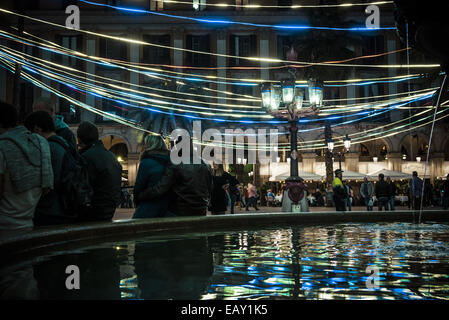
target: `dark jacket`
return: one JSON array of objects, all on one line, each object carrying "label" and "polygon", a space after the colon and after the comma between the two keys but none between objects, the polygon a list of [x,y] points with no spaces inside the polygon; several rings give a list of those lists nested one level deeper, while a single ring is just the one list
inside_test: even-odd
[{"label": "dark jacket", "polygon": [[389,197],[390,195],[390,187],[388,183],[386,181],[382,180],[380,181],[378,181],[375,186],[375,194],[377,199],[379,199],[381,197]]},{"label": "dark jacket", "polygon": [[449,180],[446,180],[443,184],[442,188],[443,192],[443,197],[445,198],[449,198]]},{"label": "dark jacket", "polygon": [[68,125],[63,121],[63,117],[59,115],[55,115],[55,133],[59,136],[65,139],[66,142],[75,150],[77,150],[77,146],[76,139],[74,134]]},{"label": "dark jacket", "polygon": [[92,205],[93,208],[89,214],[91,218],[97,217],[101,219],[113,218],[112,217],[116,207],[120,203],[121,191],[121,176],[122,168],[114,154],[106,149],[101,141],[97,141],[96,143],[80,151],[81,156],[86,160],[88,167],[89,181],[93,190]]},{"label": "dark jacket", "polygon": [[173,191],[170,196],[169,211],[179,216],[206,215],[210,201],[212,185],[212,173],[209,165],[203,162],[200,164],[186,164],[182,163],[177,165],[170,165],[157,185],[151,186],[139,194],[138,201],[153,199],[165,194],[171,189]]},{"label": "dark jacket", "polygon": [[395,184],[394,182],[390,182],[389,185],[389,192],[390,197],[393,196],[397,195],[396,194],[396,189],[397,189]]},{"label": "dark jacket", "polygon": [[228,200],[227,195],[224,189],[222,187],[230,182],[223,176],[214,176],[213,179],[213,186],[211,194],[211,197],[210,210],[212,213],[225,212],[227,209]]},{"label": "dark jacket", "polygon": [[57,135],[49,137],[48,141],[50,148],[52,166],[54,177],[54,189],[41,198],[36,208],[33,220],[36,226],[61,224],[74,222],[75,221],[74,217],[68,215],[64,212],[60,196],[63,163],[66,152],[66,148],[69,148],[69,144],[61,137]]},{"label": "dark jacket", "polygon": [[165,195],[155,199],[139,201],[139,194],[148,187],[156,185],[161,179],[168,165],[170,165],[170,160],[169,151],[150,151],[142,154],[134,188],[134,199],[136,199],[137,208],[132,218],[141,218],[162,217],[167,215],[169,200],[169,195],[168,191]]},{"label": "dark jacket", "polygon": [[239,197],[240,193],[238,188],[239,182],[236,178],[227,172],[224,172],[223,177],[225,177],[227,180],[229,184],[229,191],[230,195],[235,195],[233,196]]}]

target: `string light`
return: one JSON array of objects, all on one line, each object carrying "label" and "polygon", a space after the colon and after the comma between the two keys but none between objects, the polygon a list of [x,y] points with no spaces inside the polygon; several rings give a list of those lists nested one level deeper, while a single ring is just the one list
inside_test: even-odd
[{"label": "string light", "polygon": [[[176,103],[171,103],[178,106],[199,109],[207,109],[211,110],[222,111],[221,109],[214,109],[201,107],[182,104]],[[389,104],[393,101],[386,101],[379,105],[375,106],[371,104],[367,104],[355,107],[359,109],[364,106],[368,106],[371,108],[379,108]],[[228,114],[216,114],[218,115],[222,115],[241,118],[248,115],[235,114],[231,114],[227,113]],[[163,109],[168,109],[178,111],[184,111],[176,108],[173,108],[159,105],[156,106]],[[133,95],[126,94],[126,98],[132,97],[133,98],[145,99],[141,96]],[[153,103],[160,103],[163,101],[151,99],[146,99],[147,103],[148,102]],[[360,112],[355,114],[347,115],[344,117],[351,117],[359,115],[366,114],[366,112]],[[322,119],[304,119],[300,121],[312,122],[317,121],[321,121]],[[214,113],[208,112],[199,112],[195,111],[196,113],[201,114],[210,115],[214,115]],[[258,118],[271,118],[271,116],[267,115],[259,115]],[[57,73],[58,76],[63,78],[65,81],[69,80],[67,77]],[[101,94],[106,90],[104,88],[100,88],[96,87],[102,91],[98,92]],[[81,83],[77,82],[77,85],[85,85],[85,82]],[[394,101],[402,101],[406,99],[402,98]],[[415,98],[423,95],[422,94],[410,98]],[[327,119],[332,119],[332,117],[328,117]],[[345,112],[346,111],[350,108],[346,108]],[[117,93],[116,90],[112,92]],[[33,67],[37,67],[34,64]]]},{"label": "string light", "polygon": [[[249,114],[241,114],[232,110],[224,110],[228,113],[219,113],[188,110],[182,109],[161,105],[160,103],[168,103],[162,100],[148,99],[137,95],[125,94],[125,96],[119,98],[125,98],[142,99],[152,104],[158,108],[183,112],[191,112],[199,114],[217,116],[215,115],[237,118],[247,117]],[[87,81],[79,82],[81,81],[71,79],[64,75],[55,73],[51,74],[32,64],[32,67],[36,70],[30,69],[35,72],[39,72],[43,76],[59,83],[67,85],[67,81],[73,84],[80,86],[89,87]],[[114,90],[107,89],[100,87],[90,85],[94,88],[93,92],[103,99],[109,90],[115,93],[121,93]],[[224,111],[221,109],[216,109],[208,107],[195,106],[172,102],[169,104],[194,109]],[[252,116],[252,118],[271,118],[273,117],[265,113],[256,115],[254,111]],[[18,62],[22,64],[26,64],[25,60],[15,59],[10,57],[14,62]],[[133,106],[123,101],[117,100],[117,102],[131,106]],[[248,113],[252,111],[250,111],[244,110],[239,112]],[[111,96],[106,96],[107,100],[115,95]],[[1,50],[0,51],[0,55],[4,55]],[[91,91],[83,90],[90,93]],[[82,89],[78,87],[77,89],[82,90]],[[57,79],[58,76],[60,80]]]},{"label": "string light", "polygon": [[[95,82],[109,86],[113,88],[119,89],[122,91],[128,91],[150,96],[155,96],[155,97],[173,100],[180,100],[176,97],[164,96],[158,94],[150,93],[145,92],[128,88],[122,87],[108,83],[98,80],[99,79],[111,80],[114,81],[129,85],[129,83],[96,75],[96,79]],[[46,61],[45,64],[38,61],[34,61],[38,58],[22,53],[18,54],[17,55],[18,51],[10,52],[15,50],[6,49],[4,46],[0,45],[0,48],[2,48],[11,54],[15,56],[25,56],[33,60],[34,62],[33,66],[36,67],[35,63],[36,64],[43,66],[45,65],[45,70],[56,70],[58,69],[51,66],[55,66],[62,67],[59,65],[50,61]],[[183,101],[212,105],[217,105],[236,108],[251,109],[260,109],[254,106],[233,104],[214,103],[202,101],[187,99],[183,99]],[[88,73],[65,66],[62,66],[65,71],[65,72],[69,71],[76,72],[86,75],[88,75]],[[82,76],[71,74],[71,76],[81,79],[85,83],[89,83],[87,78]],[[214,108],[204,107],[200,107],[203,109],[207,109],[219,111],[229,111],[229,109]],[[266,113],[263,111],[239,110],[239,112],[248,113]],[[138,97],[142,99],[147,99],[144,97],[133,95],[133,97]],[[66,77],[66,76],[56,73],[54,74],[58,75]],[[176,91],[169,91],[172,92],[178,92]],[[127,92],[126,95],[130,95]],[[109,89],[101,88],[107,90]]]},{"label": "string light", "polygon": [[[303,119],[299,121],[302,122],[311,122],[315,120],[311,119],[313,120]],[[242,123],[255,123],[255,121],[251,120],[249,121],[239,121]],[[377,113],[373,113],[367,116],[368,117],[372,117],[373,115],[377,115]],[[355,122],[353,121],[349,121],[346,123]],[[218,121],[223,121],[223,119],[219,119]],[[360,114],[355,114],[357,115],[362,114],[364,113],[358,113]],[[278,123],[283,123],[281,122],[275,122]],[[337,119],[335,116],[334,119]],[[268,123],[272,123],[274,122],[270,122]],[[210,113],[205,113],[208,114]],[[360,120],[359,118],[358,121]],[[354,116],[353,114],[352,116]],[[216,118],[215,120],[217,120]],[[260,123],[259,121],[258,123]]]},{"label": "string light", "polygon": [[[217,57],[234,58],[267,63],[283,63],[303,65],[308,65],[340,67],[351,67],[374,68],[400,69],[401,68],[439,68],[441,64],[426,64],[404,65],[400,64],[394,65],[370,65],[340,64],[316,63],[297,61],[288,61],[279,59],[258,57],[244,57],[200,51],[157,44],[143,41],[98,33],[80,29],[76,31],[83,33],[104,38],[120,41],[132,44],[138,44],[146,46],[153,46],[168,49],[200,54],[210,55]],[[13,15],[60,28],[68,29],[66,26],[21,14],[0,8],[0,12],[2,12]]]},{"label": "string light", "polygon": [[380,27],[376,28],[358,27],[347,28],[325,27],[320,27],[301,25],[275,25],[261,24],[237,21],[210,19],[198,18],[169,14],[153,11],[142,9],[128,8],[116,6],[84,0],[79,0],[81,2],[95,6],[98,6],[110,8],[122,11],[155,15],[171,18],[185,20],[193,21],[203,23],[215,24],[224,25],[241,25],[254,27],[269,28],[291,30],[322,30],[345,31],[366,31],[391,30],[396,30],[396,27]]},{"label": "string light", "polygon": [[[393,1],[376,1],[378,2],[360,3],[346,3],[340,4],[318,5],[265,5],[257,4],[259,5],[249,4],[237,4],[215,3],[208,3],[207,6],[218,7],[232,7],[252,9],[255,8],[267,8],[290,9],[315,8],[347,8],[355,6],[383,5],[388,4],[393,4]],[[185,4],[192,5],[191,2],[172,0],[154,0],[162,3]]]},{"label": "string light", "polygon": [[[122,118],[97,109],[91,107],[87,105],[57,91],[34,78],[26,74],[21,76],[31,81],[36,85],[57,95],[58,96],[63,98],[74,104],[84,108],[88,110],[101,115],[112,120],[116,121],[134,128],[138,130],[144,131],[156,135],[160,135],[160,134],[144,129],[136,125],[130,121]],[[325,146],[317,146],[319,147],[307,148],[298,148],[301,150],[310,150],[322,148],[325,148]],[[383,138],[381,137],[379,138],[369,139],[357,142],[356,140],[353,144],[356,144],[374,140]],[[383,137],[391,136],[399,133],[397,132],[393,132]],[[436,119],[436,121],[440,120],[449,116],[449,114]],[[13,65],[9,64],[11,68],[8,68],[9,72],[13,72]],[[447,108],[437,113],[438,114],[449,111]],[[416,126],[420,127],[430,123],[432,121]],[[429,117],[422,118],[415,122],[420,122]],[[204,145],[212,145],[209,143],[198,143]],[[446,105],[448,101],[446,101],[441,105]],[[403,130],[399,132],[407,131],[408,130]],[[1,57],[0,60],[4,60]]]},{"label": "string light", "polygon": [[[203,79],[179,77],[175,77],[159,73],[157,72],[167,72],[169,73],[185,75],[184,73],[151,68],[139,67],[146,70],[159,71],[150,73],[142,72],[128,68],[129,64],[119,60],[114,60],[119,62],[120,67],[130,72],[134,72],[148,76],[159,76],[184,80],[188,80],[201,81],[213,83],[222,83],[228,85],[250,85],[255,86],[267,80],[262,79],[240,79],[197,74],[192,75],[196,77],[203,77],[209,79]],[[330,87],[354,85],[370,85],[378,83],[391,82],[397,82],[406,81],[410,79],[416,79],[423,75],[417,74],[407,75],[387,77],[383,77],[364,79],[354,79],[336,80],[324,81],[325,85]],[[82,53],[83,57],[79,57],[79,52],[72,50],[65,50],[71,53],[62,53],[49,48],[49,50],[58,54],[68,54],[69,56],[87,61],[87,58],[102,61],[106,59],[93,56],[88,56]],[[249,84],[238,82],[239,83],[227,82],[218,82],[213,80],[209,80],[210,78],[215,79],[234,80],[245,81]],[[308,82],[299,80],[295,83],[304,85]],[[102,64],[104,62],[92,61],[88,61],[90,62],[98,64]],[[327,83],[341,83],[337,85],[330,85]],[[14,36],[8,36],[14,40]],[[345,82],[350,84],[340,84]],[[115,64],[111,64],[111,66],[116,66]],[[32,46],[34,44],[26,44]],[[357,84],[356,82],[363,82]]]}]

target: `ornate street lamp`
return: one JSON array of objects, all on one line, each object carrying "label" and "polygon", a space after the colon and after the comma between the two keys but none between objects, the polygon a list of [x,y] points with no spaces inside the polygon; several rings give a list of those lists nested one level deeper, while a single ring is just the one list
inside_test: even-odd
[{"label": "ornate street lamp", "polygon": [[333,151],[334,147],[334,142],[330,139],[327,144],[328,149],[332,156],[337,155],[339,160],[339,168],[341,171],[341,164],[342,158],[345,153],[348,153],[351,145],[351,139],[350,139],[347,134],[343,140],[344,147],[345,147],[343,152],[339,151],[335,155]]},{"label": "ornate street lamp", "polygon": [[301,117],[317,115],[319,112],[319,107],[322,103],[322,95],[316,87],[312,89],[315,93],[308,95],[314,99],[310,100],[307,106],[304,102],[304,92],[301,88],[297,88],[293,79],[284,80],[279,84],[266,83],[262,84],[261,92],[263,108],[276,118],[281,118],[289,120],[289,130],[291,137],[290,141],[291,143],[290,163],[291,167],[290,176],[286,181],[297,181],[302,180],[298,175],[298,154],[297,143],[298,121]]},{"label": "ornate street lamp", "polygon": [[[302,117],[317,115],[322,104],[323,97],[322,86],[321,82],[314,80],[308,81],[309,100],[307,104],[304,101],[304,90],[296,86],[296,70],[292,67],[288,71],[291,76],[283,80],[279,83],[263,83],[261,87],[262,107],[275,118],[287,119],[289,124],[288,129],[290,133],[290,153],[289,157],[290,161],[290,177],[286,179],[286,185],[289,197],[293,204],[297,204],[304,197],[304,191],[306,187],[303,183],[304,180],[298,175],[298,148],[297,144],[298,120]],[[289,53],[294,53],[293,47]]]}]

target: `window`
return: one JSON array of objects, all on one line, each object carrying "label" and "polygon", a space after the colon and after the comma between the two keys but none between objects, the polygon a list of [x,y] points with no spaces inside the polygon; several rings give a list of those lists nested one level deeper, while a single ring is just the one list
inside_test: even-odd
[{"label": "window", "polygon": [[[73,104],[67,100],[63,98],[59,98],[58,101],[59,108],[58,109],[58,113],[64,117],[65,122],[69,123],[79,123],[81,116],[81,111],[79,107]],[[78,51],[82,51],[82,36],[72,36],[60,35],[56,37],[59,44],[64,47],[69,49]],[[56,54],[55,61],[63,65],[71,67],[78,70],[82,70],[84,69],[82,60],[74,58],[69,56]],[[60,91],[64,94],[76,100],[80,100],[81,97],[79,92],[72,88],[64,84],[60,84]]]},{"label": "window", "polygon": [[[190,50],[201,51],[206,52],[210,52],[210,35],[186,35],[186,48]],[[204,54],[199,54],[188,52],[186,54],[186,63],[188,66],[203,67],[210,67],[211,63],[210,55]]]},{"label": "window", "polygon": [[[63,46],[65,48],[76,51],[82,51],[82,36],[76,36],[56,35],[56,39],[59,45]],[[65,55],[54,53],[55,61],[64,65],[67,66],[78,69],[78,70],[82,68],[83,64],[82,60],[72,57]]]},{"label": "window", "polygon": [[[257,37],[254,35],[247,35],[243,36],[239,35],[231,35],[230,38],[229,49],[230,47],[230,55],[242,57],[251,57],[257,55]],[[254,64],[251,61],[243,59],[235,58],[231,58],[229,62],[229,66],[246,66]]]},{"label": "window", "polygon": [[[242,85],[233,85],[231,91],[232,92],[236,94],[250,96],[250,97],[254,97],[254,86]],[[244,75],[240,76],[243,77],[243,76]],[[238,75],[237,78],[239,77]]]},{"label": "window", "polygon": [[[292,2],[294,1],[290,0],[278,0],[278,6],[292,6]],[[277,8],[280,10],[288,10],[291,8]]]},{"label": "window", "polygon": [[[383,53],[385,49],[384,41],[385,41],[383,35],[379,35],[377,36],[367,36],[365,39],[365,43],[362,47],[362,55],[370,55],[374,54]],[[380,57],[375,61],[381,61],[387,56],[382,56],[384,57]]]},{"label": "window", "polygon": [[277,57],[278,59],[285,60],[286,58],[286,54],[287,50],[291,47],[292,43],[292,41],[291,36],[278,36],[277,39]]},{"label": "window", "polygon": [[[153,46],[143,46],[143,56],[141,60],[143,63],[158,64],[171,64],[171,59],[170,50],[165,48]],[[146,42],[152,43],[165,46],[170,46],[170,35],[144,35],[142,39]]]},{"label": "window", "polygon": [[[79,107],[65,99],[61,98],[59,100],[59,109],[58,114],[63,116],[65,122],[71,124],[80,122],[81,114],[80,107]],[[60,88],[60,92],[76,100],[80,100],[80,93],[69,87],[61,84]]]},{"label": "window", "polygon": [[121,5],[121,1],[119,0],[107,0],[106,3],[107,1],[107,5],[115,6],[119,6]]},{"label": "window", "polygon": [[368,148],[367,149],[366,145],[362,144],[360,146],[360,156],[369,156],[370,154]]},{"label": "window", "polygon": [[[96,104],[98,108],[110,114],[121,116],[125,116],[128,110],[132,110],[132,107],[121,103],[117,101],[106,98],[103,98],[99,95],[96,99]],[[124,73],[119,71],[112,72],[103,72],[102,76],[111,79],[115,80],[124,81]],[[97,114],[96,122],[106,122],[113,121],[106,117]],[[120,100],[133,105],[133,101],[122,97]]]},{"label": "window", "polygon": [[100,56],[106,58],[114,59],[119,60],[128,60],[128,54],[127,49],[128,49],[126,44],[116,40],[104,38],[100,39]]},{"label": "window", "polygon": [[155,11],[163,11],[164,7],[164,1],[162,0],[150,0],[150,10]]},{"label": "window", "polygon": [[201,11],[205,9],[206,7],[206,0],[194,0],[192,1],[193,9],[196,11]]}]

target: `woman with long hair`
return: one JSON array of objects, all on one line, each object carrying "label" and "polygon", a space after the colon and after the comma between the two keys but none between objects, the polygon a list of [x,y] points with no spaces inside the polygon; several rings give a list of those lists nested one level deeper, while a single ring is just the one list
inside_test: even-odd
[{"label": "woman with long hair", "polygon": [[[161,136],[153,135],[149,135],[145,137],[139,167],[134,188],[134,199],[138,199],[138,194],[150,186],[156,185],[162,177],[166,169],[170,164],[170,153],[164,141]],[[136,208],[133,218],[141,218],[162,217],[167,216],[168,210],[169,196],[169,192],[160,197],[149,200],[137,201]]]}]

